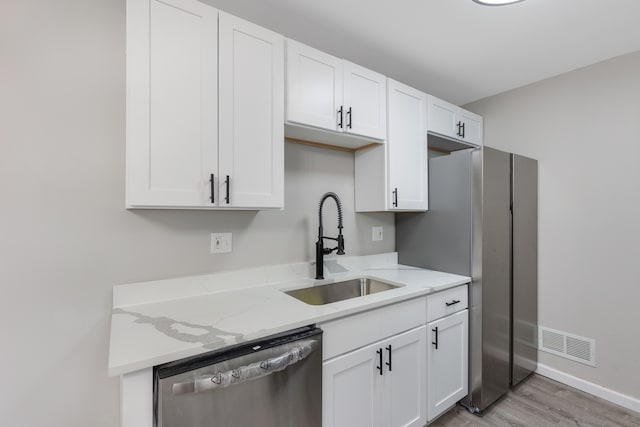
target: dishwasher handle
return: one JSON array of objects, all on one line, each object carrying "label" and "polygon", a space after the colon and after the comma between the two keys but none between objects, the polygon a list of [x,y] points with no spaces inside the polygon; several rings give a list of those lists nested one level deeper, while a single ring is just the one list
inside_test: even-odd
[{"label": "dishwasher handle", "polygon": [[172,391],[174,395],[197,393],[225,387],[260,378],[285,369],[308,357],[315,349],[317,341],[312,339],[296,342],[294,347],[283,353],[275,357],[257,362],[224,372],[220,372],[213,375],[203,376],[192,381],[174,383],[172,387]]}]

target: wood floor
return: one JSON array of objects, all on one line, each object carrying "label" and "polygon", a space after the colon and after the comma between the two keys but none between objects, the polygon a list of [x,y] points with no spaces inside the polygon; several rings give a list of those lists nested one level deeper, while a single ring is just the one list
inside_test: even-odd
[{"label": "wood floor", "polygon": [[468,426],[491,427],[556,427],[560,426],[599,427],[611,426],[640,427],[640,414],[635,413],[601,399],[541,376],[534,374],[479,416],[471,414],[463,407],[457,406],[428,427],[459,427]]}]

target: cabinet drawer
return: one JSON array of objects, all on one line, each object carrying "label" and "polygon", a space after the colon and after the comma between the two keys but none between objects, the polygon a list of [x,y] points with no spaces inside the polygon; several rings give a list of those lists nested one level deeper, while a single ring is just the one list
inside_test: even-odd
[{"label": "cabinet drawer", "polygon": [[463,285],[427,296],[427,318],[429,322],[436,319],[455,313],[468,307],[468,285]]},{"label": "cabinet drawer", "polygon": [[319,327],[324,331],[323,340],[323,361],[399,333],[426,324],[425,298],[418,298],[412,300],[395,304],[320,324]]}]

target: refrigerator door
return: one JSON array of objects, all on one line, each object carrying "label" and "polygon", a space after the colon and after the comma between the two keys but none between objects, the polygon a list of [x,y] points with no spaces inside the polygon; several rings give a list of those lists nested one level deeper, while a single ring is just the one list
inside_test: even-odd
[{"label": "refrigerator door", "polygon": [[401,264],[414,266],[463,275],[470,276],[471,235],[471,150],[465,150],[429,159],[429,211],[425,213],[396,213],[396,248]]},{"label": "refrigerator door", "polygon": [[538,220],[537,215],[538,209],[537,204],[538,186],[537,161],[522,156],[512,155],[512,171],[513,248],[512,323],[512,386],[517,384],[535,370],[537,366],[537,227]]},{"label": "refrigerator door", "polygon": [[[511,217],[510,213],[511,167],[510,154],[484,146],[482,153],[482,185],[481,200],[482,206],[481,227],[474,226],[474,266],[481,260],[481,276],[474,270],[471,298],[472,327],[471,332],[471,403],[482,411],[508,391],[510,379],[510,323]],[[481,244],[481,254],[476,253],[479,249],[475,243]],[[480,193],[475,191],[474,196]]]}]

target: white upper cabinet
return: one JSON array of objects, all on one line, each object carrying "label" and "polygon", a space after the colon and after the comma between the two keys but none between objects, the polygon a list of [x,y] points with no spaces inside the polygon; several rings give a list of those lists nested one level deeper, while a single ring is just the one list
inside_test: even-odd
[{"label": "white upper cabinet", "polygon": [[355,178],[356,212],[374,211],[424,211],[428,209],[428,157],[427,134],[427,94],[388,78],[387,84],[388,98],[388,136],[385,144],[362,149],[355,153]]},{"label": "white upper cabinet", "polygon": [[194,0],[127,0],[127,207],[212,209],[221,208],[253,209],[282,207],[284,183],[284,41],[283,37]]},{"label": "white upper cabinet", "polygon": [[483,142],[482,134],[483,130],[483,121],[482,117],[433,96],[429,95],[428,104],[428,132],[437,134],[469,143],[480,146]]},{"label": "white upper cabinet", "polygon": [[217,39],[218,11],[195,0],[127,0],[127,121],[126,125],[127,149],[127,206],[132,207],[165,206],[184,207],[203,206],[211,203],[208,181],[212,173],[217,176],[218,159],[217,146],[218,133],[217,122]]},{"label": "white upper cabinet", "polygon": [[219,165],[221,206],[278,208],[284,206],[284,38],[280,35],[233,16],[219,12],[219,118]]},{"label": "white upper cabinet", "polygon": [[388,80],[389,88],[388,92],[389,100],[389,128],[387,145],[388,149],[389,174],[388,209],[409,210],[428,210],[428,155],[426,121],[427,95],[421,92],[396,81]]},{"label": "white upper cabinet", "polygon": [[428,97],[428,131],[455,138],[459,138],[459,134],[457,124],[458,122],[457,115],[459,107],[430,95]]},{"label": "white upper cabinet", "polygon": [[338,111],[342,104],[343,86],[342,60],[287,38],[287,68],[286,72],[287,86],[286,118],[288,122],[292,122],[329,130],[338,130]]},{"label": "white upper cabinet", "polygon": [[462,125],[462,139],[467,142],[477,145],[483,145],[483,117],[463,109],[459,109],[459,113],[460,121]]},{"label": "white upper cabinet", "polygon": [[387,122],[386,111],[386,78],[382,75],[347,61],[343,61],[344,80],[344,96],[343,101],[344,117],[343,130],[349,133],[369,137],[383,141],[386,137]]},{"label": "white upper cabinet", "polygon": [[[366,143],[345,139],[344,134],[362,139],[383,141],[386,136],[386,78],[382,75],[287,38],[286,95],[286,108],[287,136],[300,139],[306,138],[313,141],[354,148]],[[334,133],[318,133],[317,130],[326,130]]]}]

